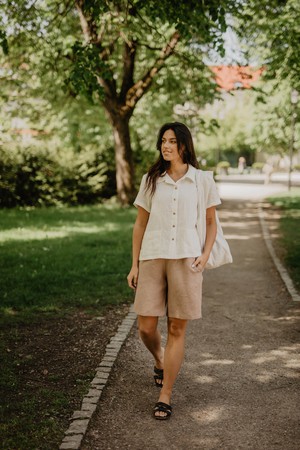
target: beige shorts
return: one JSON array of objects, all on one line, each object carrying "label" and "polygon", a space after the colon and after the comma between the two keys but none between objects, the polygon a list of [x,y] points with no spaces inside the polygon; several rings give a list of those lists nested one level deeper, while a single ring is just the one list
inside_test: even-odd
[{"label": "beige shorts", "polygon": [[192,268],[192,264],[196,258],[192,257],[191,258],[173,259],[156,259],[139,261],[139,272],[134,305],[135,312],[139,315],[144,316],[167,316],[172,318],[187,319],[191,320],[201,318],[202,316],[202,283],[203,279],[202,270],[197,268]]}]

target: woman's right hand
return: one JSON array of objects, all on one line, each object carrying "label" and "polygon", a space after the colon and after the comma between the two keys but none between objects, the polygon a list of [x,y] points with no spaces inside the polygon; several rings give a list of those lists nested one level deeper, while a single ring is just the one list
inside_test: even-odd
[{"label": "woman's right hand", "polygon": [[138,276],[138,268],[137,266],[133,266],[130,271],[127,277],[127,279],[129,287],[135,290],[137,286]]}]

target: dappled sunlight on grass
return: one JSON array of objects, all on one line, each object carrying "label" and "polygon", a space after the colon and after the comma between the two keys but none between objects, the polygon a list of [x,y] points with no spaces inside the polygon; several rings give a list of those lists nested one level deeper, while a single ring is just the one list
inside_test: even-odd
[{"label": "dappled sunlight on grass", "polygon": [[4,314],[8,316],[15,316],[17,313],[13,308],[7,307],[2,309],[3,313]]},{"label": "dappled sunlight on grass", "polygon": [[[289,193],[287,192],[282,195],[275,195],[267,199],[273,207],[269,208],[269,203],[265,204],[266,219],[269,225],[270,230],[275,243],[275,251],[281,256],[282,260],[295,284],[296,289],[300,287],[300,188],[296,189],[292,189]],[[274,224],[278,228],[274,233]]]},{"label": "dappled sunlight on grass", "polygon": [[73,234],[79,233],[88,234],[99,233],[108,231],[117,231],[120,227],[124,228],[124,225],[118,224],[111,222],[109,222],[102,225],[97,226],[92,224],[89,225],[85,223],[77,223],[72,226],[65,226],[65,225],[56,228],[46,227],[46,229],[32,228],[14,228],[0,232],[0,242],[15,241],[43,240],[48,239],[63,238]]},{"label": "dappled sunlight on grass", "polygon": [[127,285],[126,278],[131,262],[131,236],[136,210],[132,208],[125,209],[100,205],[89,207],[24,210],[14,210],[0,211],[1,230],[0,235],[1,254],[0,275],[1,279],[0,310],[3,316],[8,317],[3,308],[9,308],[21,314],[28,314],[30,310],[35,313],[55,313],[68,308],[77,307],[100,309],[109,305],[131,300],[133,295]]},{"label": "dappled sunlight on grass", "polygon": [[31,228],[38,229],[46,227],[50,229],[66,226],[72,227],[75,226],[96,226],[101,225],[107,222],[117,223],[121,220],[122,221],[133,222],[136,215],[136,208],[122,208],[110,205],[95,205],[93,206],[85,206],[57,208],[51,207],[47,208],[23,209],[0,210],[0,230],[9,230],[13,228]]}]

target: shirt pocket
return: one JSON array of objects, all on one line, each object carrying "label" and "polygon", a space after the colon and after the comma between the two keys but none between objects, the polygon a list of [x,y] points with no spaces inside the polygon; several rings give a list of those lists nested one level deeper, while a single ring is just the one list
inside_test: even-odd
[{"label": "shirt pocket", "polygon": [[159,254],[161,251],[161,231],[146,231],[143,238],[141,250],[144,256],[153,255]]}]

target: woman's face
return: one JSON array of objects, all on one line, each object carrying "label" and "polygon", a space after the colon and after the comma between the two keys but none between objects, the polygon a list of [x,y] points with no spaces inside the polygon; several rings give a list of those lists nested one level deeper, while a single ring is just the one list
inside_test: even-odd
[{"label": "woman's face", "polygon": [[169,129],[163,134],[161,148],[162,155],[165,161],[174,162],[183,162],[178,150],[178,147],[175,132],[171,129]]}]

